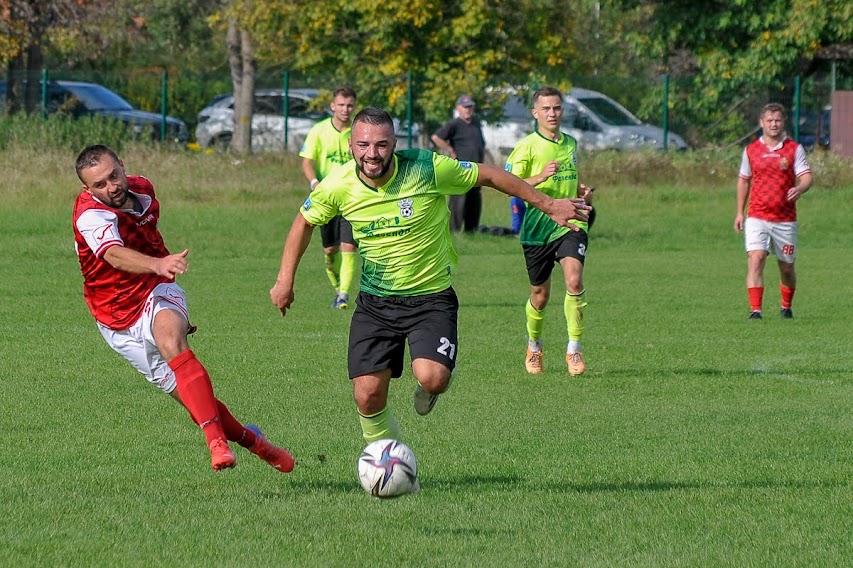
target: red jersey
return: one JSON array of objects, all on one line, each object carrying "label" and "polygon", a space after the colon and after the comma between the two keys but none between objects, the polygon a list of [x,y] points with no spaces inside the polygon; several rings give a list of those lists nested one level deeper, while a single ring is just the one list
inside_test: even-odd
[{"label": "red jersey", "polygon": [[803,147],[786,136],[781,143],[774,148],[769,148],[760,137],[745,148],[740,177],[751,181],[747,216],[771,222],[789,222],[797,220],[796,203],[788,200],[787,192],[796,185],[798,177],[810,171]]},{"label": "red jersey", "polygon": [[140,176],[127,176],[129,188],[142,206],[142,213],[112,208],[104,204],[83,190],[76,198],[73,211],[75,246],[84,280],[84,297],[91,312],[97,321],[111,329],[122,330],[131,327],[141,315],[146,299],[156,285],[173,280],[156,274],[136,274],[118,270],[102,258],[105,251],[116,245],[123,246],[149,256],[160,258],[170,255],[157,228],[160,208],[150,181]]}]

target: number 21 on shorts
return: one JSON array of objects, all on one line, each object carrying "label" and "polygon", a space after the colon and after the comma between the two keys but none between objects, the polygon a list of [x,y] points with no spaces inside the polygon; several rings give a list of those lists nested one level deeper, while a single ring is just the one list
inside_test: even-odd
[{"label": "number 21 on shorts", "polygon": [[451,360],[454,360],[455,356],[456,349],[456,345],[449,340],[445,337],[440,337],[440,345],[437,349],[437,352],[447,357]]}]

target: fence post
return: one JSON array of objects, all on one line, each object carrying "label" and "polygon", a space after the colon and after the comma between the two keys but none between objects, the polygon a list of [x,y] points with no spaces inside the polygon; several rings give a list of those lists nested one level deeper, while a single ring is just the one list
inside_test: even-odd
[{"label": "fence post", "polygon": [[283,72],[283,88],[284,92],[283,97],[283,111],[284,127],[283,131],[284,135],[284,150],[286,153],[288,149],[289,127],[288,123],[289,121],[289,72]]},{"label": "fence post", "polygon": [[166,68],[164,66],[161,77],[161,111],[160,134],[160,141],[162,145],[166,141],[167,121],[166,121],[168,105],[167,99],[168,93],[168,73]]},{"label": "fence post", "polygon": [[408,148],[412,149],[412,135],[413,115],[412,106],[413,102],[412,85],[412,73],[410,69],[407,73],[407,118],[406,116],[407,124],[407,138]]},{"label": "fence post", "polygon": [[669,125],[668,110],[668,102],[669,82],[670,78],[669,74],[664,74],[663,101],[663,114],[662,112],[663,122],[662,126],[663,132],[663,149],[665,152],[668,148],[668,129]]},{"label": "fence post", "polygon": [[47,68],[43,68],[42,72],[41,87],[41,109],[42,119],[45,120],[47,119],[47,94],[48,72]]},{"label": "fence post", "polygon": [[795,77],[794,90],[793,127],[793,137],[796,142],[799,142],[800,110],[801,86],[801,78],[799,75]]}]

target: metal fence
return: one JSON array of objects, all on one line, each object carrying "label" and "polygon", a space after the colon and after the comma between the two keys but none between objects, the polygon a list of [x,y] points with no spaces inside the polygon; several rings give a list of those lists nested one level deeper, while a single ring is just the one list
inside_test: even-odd
[{"label": "metal fence", "polygon": [[[644,78],[596,76],[560,78],[555,84],[587,88],[607,95],[644,121],[667,132],[679,133],[691,147],[740,145],[756,134],[759,109],[768,102],[780,102],[789,109],[789,135],[811,147],[826,147],[829,143],[830,107],[833,91],[853,89],[853,76],[837,73],[833,67],[831,72],[815,74],[805,78],[793,77],[721,99],[712,107],[700,104],[697,93],[703,84],[694,77],[662,77],[651,83]],[[159,68],[146,68],[108,72],[82,72],[65,69],[45,69],[39,76],[40,87],[37,108],[30,109],[45,115],[62,111],[62,105],[52,100],[45,85],[63,81],[87,82],[105,86],[130,102],[134,108],[158,114],[160,119],[156,129],[162,141],[169,136],[169,118],[177,118],[186,125],[188,140],[194,141],[203,119],[202,110],[232,93],[230,73],[221,73],[201,75]],[[256,88],[273,90],[283,94],[311,88],[316,93],[305,108],[300,102],[294,109],[288,96],[276,111],[284,119],[276,144],[279,149],[298,150],[301,123],[296,119],[314,117],[325,109],[335,86],[352,85],[359,91],[359,106],[373,105],[386,107],[399,119],[407,147],[428,144],[428,137],[443,120],[450,117],[452,102],[446,104],[446,117],[436,116],[436,102],[426,100],[424,79],[411,73],[387,79],[382,85],[363,85],[355,78],[276,71],[260,71],[256,76]],[[481,91],[471,93],[478,102],[478,113],[496,123],[504,112],[505,99],[495,96],[494,85],[483,85]],[[448,93],[447,100],[452,101],[460,93]],[[663,136],[664,145],[668,145],[669,137]],[[0,104],[0,112],[9,107]],[[1,99],[6,89],[0,88]]]}]

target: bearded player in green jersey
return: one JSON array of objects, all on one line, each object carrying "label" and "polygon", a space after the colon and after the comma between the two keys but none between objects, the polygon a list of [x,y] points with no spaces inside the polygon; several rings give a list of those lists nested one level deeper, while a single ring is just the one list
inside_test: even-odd
[{"label": "bearded player in green jersey", "polygon": [[351,222],[363,261],[360,289],[350,327],[348,367],[365,442],[387,438],[400,439],[399,429],[387,402],[390,380],[403,374],[405,343],[409,345],[413,373],[418,383],[413,397],[416,413],[428,415],[437,399],[448,387],[457,358],[457,298],[450,281],[458,258],[452,245],[446,195],[462,195],[474,186],[491,186],[509,195],[519,196],[539,210],[546,211],[557,226],[579,229],[569,221],[585,221],[587,208],[582,200],[554,199],[538,191],[515,176],[492,166],[456,160],[425,150],[394,151],[396,142],[391,116],[383,109],[365,108],[354,119],[350,144],[354,160],[335,170],[316,187],[297,214],[285,242],[280,271],[269,297],[284,316],[294,301],[294,277],[301,258],[309,244],[314,226],[322,225],[339,214]]},{"label": "bearded player in green jersey", "polygon": [[[334,168],[347,162],[352,158],[349,149],[352,116],[356,101],[356,92],[350,87],[335,89],[330,107],[332,116],[318,122],[309,131],[299,154],[303,158],[302,169],[312,191],[323,178]],[[357,248],[352,233],[351,225],[338,215],[320,228],[321,232],[326,274],[336,294],[330,307],[338,309],[347,309],[349,304],[349,293],[356,267]]]},{"label": "bearded player in green jersey", "polygon": [[[564,307],[569,339],[566,354],[568,373],[578,376],[586,371],[580,343],[583,332],[583,309],[586,305],[583,270],[588,243],[588,224],[586,219],[570,221],[578,231],[573,231],[554,222],[537,210],[528,210],[524,216],[519,236],[524,252],[531,291],[526,307],[528,346],[525,362],[526,371],[534,374],[543,372],[541,333],[543,328],[544,310],[550,296],[552,271],[556,262],[562,266],[566,288]],[[544,193],[555,198],[582,198],[589,206],[593,190],[578,182],[576,140],[560,131],[563,109],[563,95],[557,88],[543,87],[534,92],[532,113],[537,123],[537,130],[520,141],[507,159],[506,170],[520,177]]]}]

